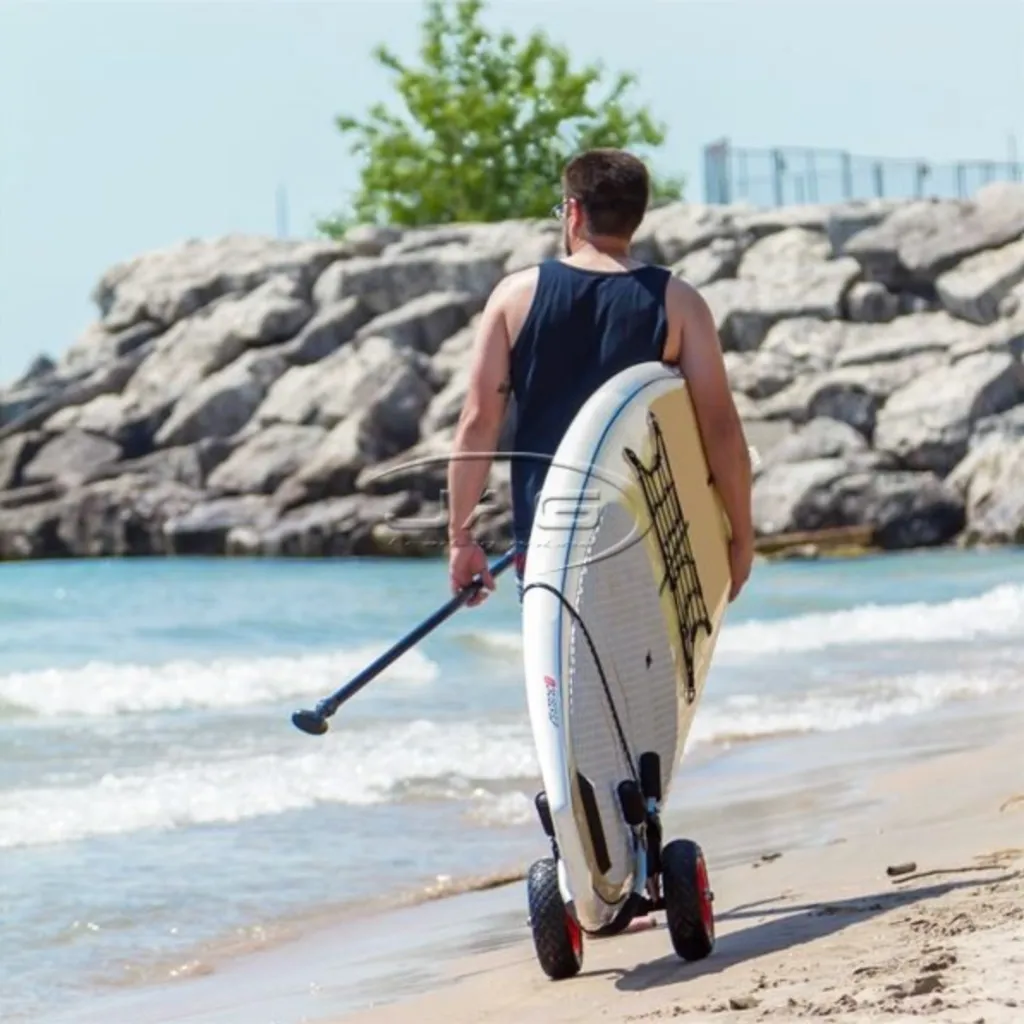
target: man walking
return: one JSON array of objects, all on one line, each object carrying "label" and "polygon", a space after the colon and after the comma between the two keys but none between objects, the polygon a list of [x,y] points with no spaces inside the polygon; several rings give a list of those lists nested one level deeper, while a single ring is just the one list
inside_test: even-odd
[{"label": "man walking", "polygon": [[466,399],[457,428],[449,474],[450,583],[458,591],[480,573],[485,586],[471,603],[479,603],[494,586],[484,551],[474,539],[470,524],[485,487],[511,393],[516,396],[517,412],[514,451],[521,454],[512,459],[511,480],[517,577],[521,582],[537,497],[554,453],[577,412],[600,386],[625,368],[652,360],[679,366],[687,382],[708,462],[732,529],[729,557],[734,600],[749,577],[753,555],[750,456],[728,382],[713,316],[696,290],[661,267],[644,264],[628,257],[632,238],[644,218],[649,200],[649,175],[642,161],[624,151],[598,149],[578,155],[565,167],[560,211],[566,256],[508,276],[494,289],[481,316]]}]

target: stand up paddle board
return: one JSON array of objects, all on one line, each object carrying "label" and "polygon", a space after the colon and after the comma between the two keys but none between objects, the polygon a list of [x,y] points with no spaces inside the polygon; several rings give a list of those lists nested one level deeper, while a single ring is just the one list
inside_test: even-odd
[{"label": "stand up paddle board", "polygon": [[704,856],[695,842],[680,839],[663,846],[660,819],[703,689],[730,592],[728,524],[710,476],[686,382],[678,371],[660,363],[646,363],[622,371],[597,391],[576,416],[550,464],[539,499],[524,568],[522,618],[527,699],[543,785],[535,803],[553,855],[532,865],[528,878],[530,917],[538,959],[549,978],[567,978],[581,969],[583,936],[621,932],[635,916],[664,908],[675,952],[689,961],[709,955],[714,943],[714,925]]}]

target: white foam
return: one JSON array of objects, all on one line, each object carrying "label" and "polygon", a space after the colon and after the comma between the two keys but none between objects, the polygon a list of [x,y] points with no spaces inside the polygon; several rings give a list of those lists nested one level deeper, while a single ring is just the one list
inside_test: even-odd
[{"label": "white foam", "polygon": [[[536,765],[532,739],[527,722],[481,725],[466,723],[443,725],[420,720],[399,729],[334,730],[315,742],[298,739],[295,744],[308,752],[291,756],[267,755],[179,765],[159,763],[147,771],[110,774],[88,784],[0,792],[0,848],[65,842],[96,836],[171,829],[203,824],[231,822],[308,808],[321,803],[365,805],[396,799],[396,788],[429,780],[462,779],[474,784],[536,777]],[[452,788],[465,792],[467,785]]]},{"label": "white foam", "polygon": [[[0,704],[42,716],[97,716],[194,708],[215,709],[258,705],[306,695],[321,695],[332,691],[379,656],[384,647],[365,647],[321,654],[253,659],[220,659],[209,662],[177,661],[158,665],[95,663],[70,669],[51,669],[0,676]],[[435,680],[439,667],[417,649],[409,650],[380,676],[395,682],[419,684]]]},{"label": "white foam", "polygon": [[826,613],[812,613],[776,621],[756,620],[726,625],[719,638],[716,655],[762,656],[768,654],[818,651],[829,647],[886,643],[925,643],[939,641],[968,641],[981,638],[1024,636],[1024,586],[1005,584],[975,597],[935,603],[920,602],[890,605],[872,604]]}]

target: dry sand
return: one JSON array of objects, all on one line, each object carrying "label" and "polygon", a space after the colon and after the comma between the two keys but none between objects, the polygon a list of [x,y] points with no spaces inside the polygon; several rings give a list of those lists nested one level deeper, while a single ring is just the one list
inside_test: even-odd
[{"label": "dry sand", "polygon": [[[793,1021],[825,1017],[851,1021],[919,1020],[1024,1024],[1024,734],[1018,738],[905,766],[878,780],[887,804],[851,822],[842,841],[822,849],[805,849],[715,872],[712,851],[708,851],[717,914],[718,940],[712,955],[700,964],[684,964],[673,956],[661,914],[653,927],[586,944],[583,972],[575,979],[552,984],[540,973],[529,941],[457,961],[440,987],[411,999],[331,1020],[331,1024],[388,1024],[392,1022],[442,1022],[446,1024],[573,1024],[597,1021]],[[886,869],[910,863],[915,868],[893,878]]]}]

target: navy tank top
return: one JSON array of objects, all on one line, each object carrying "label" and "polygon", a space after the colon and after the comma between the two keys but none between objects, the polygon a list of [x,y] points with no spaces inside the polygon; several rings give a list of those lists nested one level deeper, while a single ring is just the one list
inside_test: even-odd
[{"label": "navy tank top", "polygon": [[535,513],[536,502],[554,453],[576,414],[597,389],[622,370],[643,362],[662,361],[667,333],[665,293],[671,271],[650,264],[629,272],[603,272],[574,267],[554,258],[541,264],[535,295],[529,312],[511,351],[511,383],[516,402],[516,420],[510,477],[517,569],[521,572]]}]

